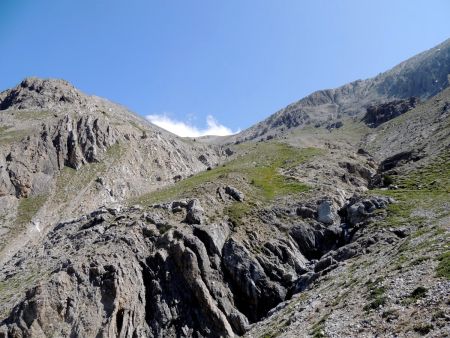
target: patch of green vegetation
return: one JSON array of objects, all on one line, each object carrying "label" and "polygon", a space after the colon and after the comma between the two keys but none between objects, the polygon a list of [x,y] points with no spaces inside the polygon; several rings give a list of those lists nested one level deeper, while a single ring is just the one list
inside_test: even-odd
[{"label": "patch of green vegetation", "polygon": [[391,321],[397,319],[399,316],[399,311],[395,309],[389,309],[385,311],[384,311],[381,316],[384,319],[388,321]]},{"label": "patch of green vegetation", "polygon": [[16,219],[14,225],[10,228],[9,232],[1,236],[0,237],[0,251],[4,249],[9,240],[16,237],[21,232],[25,229],[28,224],[39,210],[43,206],[46,201],[48,197],[47,195],[40,195],[38,196],[33,196],[25,198],[21,198],[18,205]]},{"label": "patch of green vegetation", "polygon": [[285,327],[286,328],[289,324],[289,319],[285,319],[287,315],[291,315],[294,311],[295,304],[291,302],[283,312],[283,316],[281,320],[278,318],[275,322],[275,324],[271,324],[270,326],[265,333],[258,337],[263,338],[274,338],[279,336]]},{"label": "patch of green vegetation", "polygon": [[379,278],[375,281],[373,282],[369,282],[365,284],[368,286],[369,294],[367,298],[369,301],[369,303],[365,305],[363,309],[366,311],[377,309],[382,306],[386,304],[386,299],[385,294],[386,290],[384,286],[379,286],[382,280],[383,279]]},{"label": "patch of green vegetation", "polygon": [[172,226],[168,224],[165,224],[163,225],[159,227],[158,226],[158,230],[160,234],[161,235],[162,235],[169,231],[172,227]]},{"label": "patch of green vegetation", "polygon": [[322,338],[326,337],[325,332],[325,323],[329,316],[330,315],[324,315],[322,318],[311,327],[311,333],[310,333],[313,338]]},{"label": "patch of green vegetation", "polygon": [[421,323],[423,324],[418,324],[413,327],[413,330],[418,333],[422,335],[426,335],[427,334],[432,330],[434,329],[434,326],[432,324],[428,323]]},{"label": "patch of green vegetation", "polygon": [[26,130],[8,130],[6,129],[1,132],[0,137],[0,145],[8,144],[22,140],[27,134],[28,136],[28,131]]},{"label": "patch of green vegetation", "polygon": [[52,113],[48,111],[42,110],[15,110],[13,114],[15,118],[22,120],[28,120],[33,119],[33,120],[46,118],[52,115]]},{"label": "patch of green vegetation", "polygon": [[[401,266],[403,264],[407,262],[409,258],[405,254],[401,253],[400,254],[396,259],[396,263]],[[407,246],[401,246],[401,249],[400,247],[399,252],[407,251],[406,250]]]},{"label": "patch of green vegetation", "polygon": [[275,153],[266,152],[264,157],[252,168],[247,169],[248,176],[254,186],[260,189],[265,199],[270,200],[279,195],[294,194],[308,190],[308,187],[293,179],[280,174],[279,170],[292,168],[307,160],[312,156],[318,154],[320,150],[313,148],[300,149],[277,143],[273,143],[269,146],[265,145],[259,145],[256,150],[256,154],[264,147],[269,147]]},{"label": "patch of green vegetation", "polygon": [[[398,247],[397,252],[397,256],[393,263],[393,270],[400,270],[408,266],[412,267],[420,264],[427,260],[432,258],[429,256],[418,257],[418,258],[412,260],[413,257],[417,255],[419,251],[426,250],[428,254],[435,251],[439,251],[439,247],[436,246],[437,241],[436,236],[436,232],[430,231],[431,235],[430,239],[423,240],[418,243],[417,242],[413,242],[411,237],[404,240],[402,244]],[[405,264],[409,262],[409,264]]]},{"label": "patch of green vegetation", "polygon": [[395,183],[404,189],[415,190],[441,191],[450,193],[450,152],[444,152],[433,160],[433,162],[417,170],[412,171],[407,175],[399,176],[395,179]]},{"label": "patch of green vegetation", "polygon": [[387,175],[383,175],[383,182],[384,186],[388,186],[394,183],[394,181],[392,177],[393,176]]},{"label": "patch of green vegetation", "polygon": [[428,289],[422,286],[420,286],[415,289],[414,289],[409,297],[410,298],[414,300],[417,300],[425,297],[428,290]]},{"label": "patch of green vegetation", "polygon": [[366,305],[365,305],[363,309],[366,311],[374,310],[377,309],[386,304],[386,298],[384,297],[380,297],[373,300],[373,301]]},{"label": "patch of green vegetation", "polygon": [[88,164],[83,166],[78,170],[74,169],[70,167],[64,167],[59,173],[56,183],[56,191],[54,197],[55,201],[66,203],[74,194],[78,193],[90,182],[97,177],[100,167],[99,163],[95,163],[93,164]]},{"label": "patch of green vegetation", "polygon": [[233,203],[232,205],[226,208],[224,213],[228,216],[231,222],[236,226],[240,224],[242,219],[246,213],[247,214],[251,209],[251,207],[250,203]]},{"label": "patch of green vegetation", "polygon": [[445,311],[441,309],[438,309],[432,316],[432,321],[436,321],[441,319],[445,319],[446,317]]},{"label": "patch of green vegetation", "polygon": [[427,256],[423,256],[425,257],[420,257],[410,262],[410,266],[415,266],[419,265],[424,262],[431,259],[431,257]]},{"label": "patch of green vegetation", "polygon": [[[430,229],[428,227],[424,226],[420,226],[411,236],[411,238],[417,238],[422,236],[430,231]],[[424,219],[425,221],[425,218]]]},{"label": "patch of green vegetation", "polygon": [[[6,279],[0,281],[0,304],[7,304],[7,302],[15,298],[17,300],[24,295],[25,290],[27,290],[31,285],[35,285],[37,281],[42,281],[49,276],[49,272],[42,269],[37,269],[30,267]],[[8,314],[10,310],[8,307],[4,306],[0,309],[0,318],[4,318]],[[14,304],[14,301],[10,302]]]},{"label": "patch of green vegetation", "polygon": [[[413,225],[418,227],[421,226],[425,226],[420,230],[423,232],[416,235],[420,236],[428,231],[425,225],[427,218],[413,213],[414,210],[424,210],[437,213],[441,210],[444,210],[444,206],[450,198],[450,194],[443,191],[409,190],[398,189],[400,190],[373,190],[372,193],[379,195],[385,195],[394,198],[396,202],[389,205],[388,210],[388,216],[382,221],[378,222],[379,226],[390,227],[400,227]],[[446,209],[444,212],[448,212]]]},{"label": "patch of green vegetation", "polygon": [[16,227],[22,227],[30,222],[39,209],[41,208],[47,199],[47,195],[41,195],[39,196],[34,196],[20,199],[18,208],[17,212],[16,223]]},{"label": "patch of green vegetation", "polygon": [[270,333],[266,333],[260,336],[260,338],[274,338],[277,336],[273,333],[269,332]]},{"label": "patch of green vegetation", "polygon": [[436,269],[436,273],[437,277],[442,277],[448,279],[446,280],[450,280],[450,251],[445,251],[447,252],[442,253],[438,259],[439,263]]},{"label": "patch of green vegetation", "polygon": [[120,144],[121,143],[115,143],[108,148],[106,152],[106,156],[105,157],[107,161],[115,161],[121,158],[122,155],[124,154],[125,150]]},{"label": "patch of green vegetation", "polygon": [[309,187],[284,175],[280,171],[292,168],[304,162],[321,153],[321,149],[313,148],[296,148],[283,143],[271,142],[258,142],[260,143],[241,144],[239,148],[242,155],[222,166],[205,171],[180,181],[171,186],[158,191],[144,195],[129,202],[133,204],[151,204],[177,198],[186,198],[192,195],[195,189],[207,183],[219,182],[225,185],[228,177],[238,176],[243,177],[246,181],[251,183],[246,189],[246,200],[241,203],[237,202],[229,211],[231,217],[238,218],[250,208],[251,204],[257,201],[267,202],[281,195],[292,194],[307,191]]},{"label": "patch of green vegetation", "polygon": [[375,299],[380,297],[384,295],[385,291],[386,291],[384,287],[377,287],[373,289],[370,294],[370,298]]},{"label": "patch of green vegetation", "polygon": [[[344,293],[341,294],[335,297],[334,298],[332,302],[330,304],[333,308],[339,306],[342,300],[346,298],[346,294]],[[345,285],[345,282],[344,283]]]},{"label": "patch of green vegetation", "polygon": [[[389,206],[388,211],[388,217],[379,224],[389,227],[398,227],[410,225],[419,226],[426,225],[427,217],[418,213],[412,213],[416,210],[422,210],[432,214],[434,213],[436,218],[447,217],[450,213],[447,204],[450,199],[450,152],[444,152],[430,163],[422,168],[412,171],[405,175],[388,176],[390,181],[401,188],[397,190],[375,190],[374,193],[393,197],[397,202]],[[428,227],[424,227],[412,236],[416,237],[422,236],[428,231]]]}]

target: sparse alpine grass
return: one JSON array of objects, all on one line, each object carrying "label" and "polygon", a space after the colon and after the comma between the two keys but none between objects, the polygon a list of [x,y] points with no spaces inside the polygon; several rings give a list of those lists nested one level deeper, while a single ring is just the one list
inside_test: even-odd
[{"label": "sparse alpine grass", "polygon": [[[243,177],[245,181],[251,183],[243,187],[236,187],[244,190],[247,196],[244,205],[255,201],[267,202],[281,195],[292,194],[307,191],[309,187],[298,181],[281,174],[280,170],[294,167],[310,159],[314,156],[319,155],[322,151],[316,148],[296,148],[283,143],[273,142],[262,142],[239,145],[242,155],[227,163],[207,171],[201,172],[193,176],[180,181],[169,187],[132,199],[131,203],[149,204],[177,198],[190,197],[195,189],[207,183],[217,182],[224,185],[228,183],[228,177],[235,175]],[[238,213],[246,208],[242,207],[234,212]]]},{"label": "sparse alpine grass", "polygon": [[438,260],[439,262],[437,267],[436,272],[437,277],[440,277],[445,278],[450,281],[450,251],[446,251],[439,256]]}]

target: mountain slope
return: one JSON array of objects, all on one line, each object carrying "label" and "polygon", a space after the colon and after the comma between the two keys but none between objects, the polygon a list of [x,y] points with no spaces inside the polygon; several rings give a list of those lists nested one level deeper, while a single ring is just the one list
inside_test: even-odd
[{"label": "mountain slope", "polygon": [[0,188],[1,250],[16,236],[25,232],[32,238],[49,225],[61,219],[72,217],[91,211],[104,204],[118,203],[129,197],[151,191],[217,163],[222,155],[220,147],[213,147],[181,139],[147,122],[120,106],[99,98],[85,95],[63,80],[45,80],[29,78],[16,87],[0,94],[0,150]]},{"label": "mountain slope", "polygon": [[355,81],[335,89],[317,91],[277,112],[263,121],[231,138],[234,141],[241,141],[270,136],[282,135],[284,131],[294,128],[302,128],[306,126],[326,126],[351,116],[362,117],[369,105],[399,99],[414,97],[421,99],[426,99],[438,93],[449,85],[450,63],[450,38],[437,46],[405,61],[390,70],[370,79]]},{"label": "mountain slope", "polygon": [[[351,84],[334,91],[324,91],[299,101],[299,112],[279,112],[254,129],[278,120],[276,137],[244,142],[247,131],[238,136],[236,144],[229,145],[231,138],[194,141],[182,140],[145,123],[116,106],[96,98],[76,95],[53,82],[21,86],[0,96],[6,110],[0,111],[3,125],[9,125],[0,139],[7,139],[3,168],[10,170],[0,188],[7,192],[1,200],[19,203],[17,214],[39,202],[41,188],[49,192],[39,212],[56,214],[53,219],[48,218],[46,232],[10,255],[3,253],[0,268],[0,337],[230,337],[238,335],[250,337],[387,337],[444,336],[450,331],[448,301],[450,286],[448,241],[450,218],[450,89],[429,84],[428,79],[444,79],[448,72],[448,40],[438,48],[424,53],[373,79]],[[304,108],[318,121],[326,108],[331,115],[341,109],[343,126],[324,128],[335,119],[317,127],[312,123],[286,126]],[[423,100],[398,113],[392,101],[414,94]],[[375,125],[367,125],[362,118],[369,103],[381,117]],[[124,181],[128,189],[114,201],[110,199]],[[38,110],[40,120],[18,118]],[[12,141],[11,131],[24,130],[24,134]],[[115,188],[102,199],[105,183]],[[34,184],[45,174],[50,184]],[[29,170],[31,160],[39,159],[36,169]],[[21,219],[14,215],[9,221],[13,227]],[[60,102],[61,89],[69,98]],[[40,109],[49,109],[51,113],[45,116]],[[183,179],[172,177],[182,171]]]}]

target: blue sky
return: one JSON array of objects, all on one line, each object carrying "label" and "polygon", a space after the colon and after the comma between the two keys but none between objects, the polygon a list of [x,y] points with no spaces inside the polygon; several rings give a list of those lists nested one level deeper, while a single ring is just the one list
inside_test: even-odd
[{"label": "blue sky", "polygon": [[221,133],[243,129],[261,120],[290,103],[316,90],[338,86],[353,80],[371,77],[418,53],[435,45],[450,37],[450,2],[446,0],[371,1],[357,0],[324,1],[276,0],[154,0],[0,0],[0,91],[13,86],[28,76],[64,78],[85,92],[105,97],[119,103],[144,116],[152,115],[154,121],[172,123],[178,121],[177,132],[198,133],[213,131]]}]

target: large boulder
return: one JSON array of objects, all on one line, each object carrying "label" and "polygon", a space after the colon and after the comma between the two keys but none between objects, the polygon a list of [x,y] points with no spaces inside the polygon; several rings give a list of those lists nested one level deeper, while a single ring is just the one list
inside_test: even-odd
[{"label": "large boulder", "polygon": [[308,262],[292,240],[272,240],[265,243],[261,248],[261,254],[257,255],[256,258],[270,279],[279,283],[285,287],[290,287],[294,280],[295,280],[302,274],[308,271],[307,264]]},{"label": "large boulder", "polygon": [[214,223],[213,224],[201,225],[196,225],[194,228],[194,235],[198,237],[204,243],[209,254],[212,255],[216,254],[220,256],[225,242],[230,234],[230,229],[227,223]]},{"label": "large boulder", "polygon": [[317,220],[322,223],[327,224],[332,224],[336,222],[339,218],[336,210],[334,207],[333,202],[329,200],[325,200],[319,203],[317,214]]},{"label": "large boulder", "polygon": [[187,212],[185,221],[189,224],[201,224],[203,219],[204,211],[198,199],[193,199],[188,202],[186,209],[187,207]]}]

